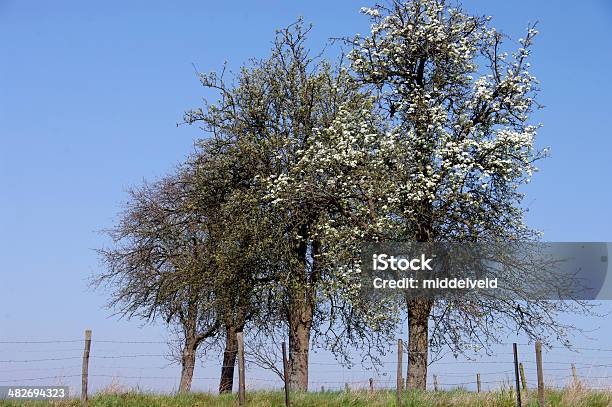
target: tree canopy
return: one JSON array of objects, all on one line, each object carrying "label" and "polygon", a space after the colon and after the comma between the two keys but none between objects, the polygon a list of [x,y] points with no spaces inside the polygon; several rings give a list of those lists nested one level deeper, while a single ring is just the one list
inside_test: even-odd
[{"label": "tree canopy", "polygon": [[306,40],[310,29],[301,20],[278,32],[269,57],[248,62],[237,72],[199,74],[202,86],[218,95],[206,100],[205,106],[187,111],[183,121],[201,126],[206,135],[198,144],[197,150],[173,176],[133,191],[130,203],[113,233],[116,247],[102,251],[108,268],[100,280],[113,283],[112,305],[125,315],[179,321],[184,332],[188,357],[204,338],[225,339],[224,358],[220,391],[231,391],[237,332],[264,333],[289,337],[289,384],[295,389],[308,390],[309,348],[322,345],[343,358],[349,345],[372,357],[385,351],[401,320],[407,319],[409,361],[407,386],[425,389],[429,352],[447,347],[457,354],[474,342],[486,347],[508,329],[521,331],[533,338],[564,337],[567,328],[556,319],[560,312],[585,310],[581,303],[501,299],[471,295],[456,299],[406,298],[375,301],[361,295],[356,283],[361,270],[360,255],[364,242],[497,242],[538,240],[539,234],[526,225],[522,189],[547,153],[534,147],[538,125],[530,118],[537,107],[538,81],[530,72],[529,57],[537,31],[530,25],[524,38],[514,44],[491,25],[491,18],[472,15],[442,0],[391,1],[361,10],[371,21],[371,33],[343,40],[348,55],[332,62],[311,51]]}]

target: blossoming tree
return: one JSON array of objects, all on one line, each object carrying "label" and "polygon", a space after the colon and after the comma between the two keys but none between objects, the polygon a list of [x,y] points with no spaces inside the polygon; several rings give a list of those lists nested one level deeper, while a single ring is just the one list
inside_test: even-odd
[{"label": "blossoming tree", "polygon": [[[350,40],[353,49],[349,56],[356,80],[376,93],[378,103],[385,116],[383,151],[374,167],[387,173],[386,181],[373,185],[384,192],[384,197],[370,197],[366,199],[382,229],[378,238],[405,241],[428,242],[463,242],[532,239],[537,235],[523,223],[524,210],[520,185],[527,183],[535,168],[533,163],[546,154],[533,148],[537,126],[530,122],[530,114],[536,106],[537,80],[529,71],[530,48],[537,31],[531,26],[515,51],[509,55],[503,51],[505,37],[490,25],[490,18],[470,15],[442,0],[394,1],[362,10],[372,21],[371,34]],[[429,343],[436,345],[449,344],[454,352],[460,352],[466,338],[486,341],[495,330],[493,326],[509,320],[530,333],[532,325],[560,331],[554,320],[546,318],[554,306],[545,303],[525,304],[526,312],[517,313],[517,303],[504,304],[471,297],[469,301],[451,302],[405,296],[408,324],[408,387],[425,389]],[[524,318],[531,319],[526,326]]]},{"label": "blossoming tree", "polygon": [[[342,110],[329,127],[317,129],[296,173],[314,175],[284,178],[276,193],[300,190],[327,197],[339,211],[318,227],[329,243],[325,256],[345,260],[344,271],[336,277],[349,280],[360,272],[356,259],[360,243],[367,241],[432,242],[493,242],[535,240],[539,235],[524,224],[521,185],[528,183],[535,169],[534,162],[547,155],[533,146],[538,126],[529,119],[537,104],[538,81],[529,71],[530,49],[537,32],[532,25],[511,55],[505,52],[504,36],[490,25],[490,18],[470,15],[439,0],[394,1],[361,10],[373,21],[370,35],[346,40],[353,47],[348,56],[353,77],[369,97],[358,109]],[[534,338],[563,337],[567,328],[555,318],[561,311],[585,311],[584,304],[578,302],[522,301],[473,295],[451,300],[423,298],[405,295],[403,310],[408,322],[408,387],[425,389],[430,348],[450,347],[454,353],[463,353],[474,341],[485,347],[509,329],[521,331]],[[391,305],[382,315],[367,315],[375,321],[402,312]]]}]

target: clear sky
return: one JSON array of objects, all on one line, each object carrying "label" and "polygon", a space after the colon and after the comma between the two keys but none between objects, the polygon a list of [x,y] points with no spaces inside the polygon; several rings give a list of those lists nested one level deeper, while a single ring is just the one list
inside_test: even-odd
[{"label": "clear sky", "polygon": [[[371,3],[348,1],[152,1],[58,2],[23,0],[0,0],[0,289],[0,339],[79,339],[85,328],[92,328],[96,339],[164,339],[162,327],[142,327],[138,321],[118,321],[102,308],[105,297],[86,288],[86,278],[100,267],[95,251],[105,240],[97,231],[111,226],[126,197],[125,188],[170,172],[193,148],[193,140],[202,135],[196,127],[178,126],[184,110],[199,106],[202,94],[193,66],[202,71],[217,69],[226,61],[235,68],[251,57],[266,57],[275,29],[290,24],[300,15],[313,24],[312,45],[322,44],[329,38],[368,32],[368,22],[357,10]],[[533,71],[542,83],[541,102],[547,107],[535,117],[544,124],[537,143],[551,147],[552,157],[542,162],[532,184],[527,188],[528,224],[543,231],[545,241],[612,241],[612,220],[609,209],[612,196],[609,182],[612,166],[609,152],[612,148],[612,81],[609,73],[612,60],[612,3],[604,0],[577,1],[497,1],[471,0],[464,3],[467,9],[494,17],[494,24],[517,40],[527,23],[539,20],[539,32],[532,61]],[[588,330],[607,325],[588,334],[595,340],[577,339],[577,343],[612,348],[610,319],[570,319]],[[0,364],[0,381],[37,376],[30,373],[12,373],[7,370],[23,368],[23,364]],[[31,359],[24,349],[0,344],[0,359]],[[216,377],[218,369],[213,361],[202,375]],[[130,349],[107,348],[109,352],[131,353]],[[165,347],[158,345],[150,353],[163,353]],[[199,388],[216,387],[216,379]],[[161,380],[149,385],[168,388]]]}]

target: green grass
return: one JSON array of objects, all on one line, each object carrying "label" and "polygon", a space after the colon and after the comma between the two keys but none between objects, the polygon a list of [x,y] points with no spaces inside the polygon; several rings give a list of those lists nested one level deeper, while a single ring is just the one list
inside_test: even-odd
[{"label": "green grass", "polygon": [[[187,395],[166,396],[143,393],[130,392],[118,394],[98,394],[90,397],[89,407],[237,407],[237,398],[235,394],[221,396],[203,393],[195,393]],[[470,407],[474,406],[515,407],[515,399],[512,391],[504,390],[493,392],[485,392],[478,394],[460,390],[437,392],[412,392],[405,395],[403,407]],[[381,391],[371,394],[365,391],[354,392],[296,393],[291,395],[292,406],[316,407],[331,406],[371,407],[395,406],[395,393],[388,391]],[[548,407],[612,407],[612,392],[591,391],[575,389],[548,390],[546,396]],[[258,391],[247,393],[247,406],[255,407],[284,406],[284,393]],[[76,407],[81,405],[78,399],[52,402],[42,402],[26,401],[18,402],[0,401],[1,407],[28,406]],[[524,406],[537,406],[536,395],[532,391],[525,397]]]}]

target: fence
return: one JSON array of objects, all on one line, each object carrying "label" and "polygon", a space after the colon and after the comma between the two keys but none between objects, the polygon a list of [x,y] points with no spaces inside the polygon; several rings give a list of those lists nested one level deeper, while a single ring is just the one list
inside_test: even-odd
[{"label": "fence", "polygon": [[[0,385],[53,384],[71,385],[74,390],[79,388],[82,399],[86,403],[88,390],[115,386],[119,383],[132,383],[132,387],[140,389],[144,383],[154,384],[162,393],[176,390],[179,377],[176,366],[167,359],[168,354],[159,349],[166,349],[167,341],[117,340],[96,339],[89,331],[84,338],[64,340],[0,340]],[[538,345],[521,343],[515,347],[511,344],[499,344],[503,351],[492,354],[487,360],[450,360],[446,357],[429,365],[428,388],[433,391],[461,388],[477,392],[493,390],[501,387],[527,389],[560,388],[574,386],[595,390],[612,390],[612,348],[574,348],[570,351],[563,347],[553,347],[538,351]],[[377,365],[365,363],[350,368],[333,361],[317,360],[315,353],[311,359],[309,389],[316,391],[362,391],[394,390],[400,398],[405,390],[405,345],[399,339],[396,354],[380,361]],[[244,391],[262,389],[284,389],[284,380],[250,362],[250,353],[241,349],[240,365],[236,371],[238,378],[239,401],[244,401]],[[194,390],[215,392],[219,379],[217,375],[220,365],[210,362],[208,371],[214,366],[216,371],[205,376],[193,376]],[[151,364],[151,360],[165,360],[164,364]],[[286,361],[278,368],[282,372],[286,366]]]}]

